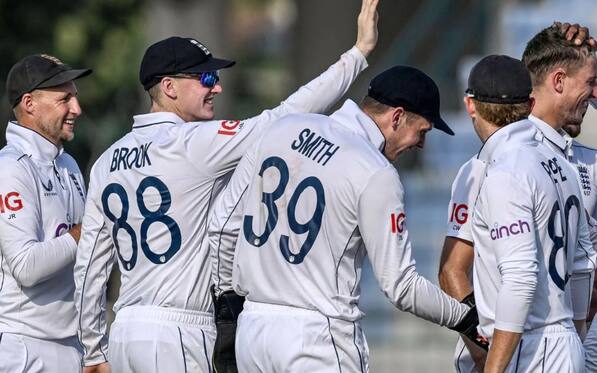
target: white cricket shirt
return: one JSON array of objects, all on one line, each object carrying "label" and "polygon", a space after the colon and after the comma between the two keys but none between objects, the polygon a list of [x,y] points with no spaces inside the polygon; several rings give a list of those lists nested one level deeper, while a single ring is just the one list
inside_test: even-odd
[{"label": "white cricket shirt", "polygon": [[357,48],[353,47],[325,72],[292,95],[278,107],[246,120],[185,123],[174,114],[161,112],[135,116],[132,131],[119,140],[100,156],[92,169],[88,199],[75,269],[76,292],[81,338],[86,350],[85,361],[87,365],[104,361],[106,345],[105,305],[102,301],[112,262],[116,260],[122,273],[119,299],[115,305],[115,311],[130,305],[147,305],[210,312],[212,303],[209,289],[211,282],[211,267],[206,236],[207,219],[213,201],[250,145],[270,128],[275,119],[292,112],[321,112],[326,110],[342,96],[356,77],[366,66],[366,60]]},{"label": "white cricket shirt", "polygon": [[73,265],[77,247],[74,238],[66,232],[74,225],[82,221],[85,199],[84,180],[74,159],[37,132],[10,121],[6,131],[7,144],[0,152],[3,174],[0,183],[0,332],[14,333],[42,339],[59,339],[76,336],[76,312],[73,300],[74,285],[73,276]]},{"label": "white cricket shirt", "polygon": [[367,255],[370,259],[374,273],[385,295],[397,308],[442,325],[455,326],[470,308],[451,298],[417,273],[412,255],[403,201],[403,189],[396,170],[380,151],[384,145],[384,139],[376,124],[349,99],[343,107],[330,116],[298,114],[281,118],[245,156],[215,207],[209,235],[218,275],[215,281],[222,291],[230,288],[230,259],[234,258],[232,273],[232,285],[237,294],[245,295],[248,301],[291,306],[319,311],[326,316],[351,321],[361,318],[363,313],[358,309],[362,263]]},{"label": "white cricket shirt", "polygon": [[494,327],[505,331],[522,332],[557,323],[572,328],[573,313],[569,280],[574,273],[590,270],[594,253],[590,247],[578,245],[580,224],[584,217],[582,199],[575,172],[565,158],[546,146],[544,136],[530,121],[524,120],[501,128],[488,139],[479,153],[479,158],[488,164],[473,216],[473,238],[475,245],[474,284],[481,334],[492,337]]}]

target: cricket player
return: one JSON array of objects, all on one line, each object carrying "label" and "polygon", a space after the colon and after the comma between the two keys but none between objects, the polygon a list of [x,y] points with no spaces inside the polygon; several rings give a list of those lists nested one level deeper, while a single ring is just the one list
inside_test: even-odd
[{"label": "cricket player", "polygon": [[449,134],[454,134],[439,115],[439,92],[432,79],[419,70],[410,67],[396,66],[380,74],[371,81],[368,93],[360,106],[350,100],[330,116],[299,114],[285,117],[247,153],[215,206],[209,236],[218,276],[214,281],[219,292],[232,290],[246,299],[238,320],[236,355],[240,372],[317,372],[332,371],[365,372],[369,370],[367,345],[359,321],[363,315],[358,306],[360,294],[359,285],[363,260],[368,257],[384,294],[398,308],[438,324],[461,330],[476,340],[474,310],[448,296],[417,273],[412,255],[403,201],[404,192],[397,173],[391,162],[408,149],[424,146],[425,135],[433,126]]},{"label": "cricket player", "polygon": [[473,215],[472,230],[475,247],[473,282],[480,323],[480,333],[492,340],[484,372],[580,372],[584,366],[584,351],[572,319],[585,320],[588,305],[591,276],[594,266],[595,254],[590,242],[578,244],[583,220],[586,228],[586,218],[580,190],[574,170],[563,155],[555,152],[543,142],[544,134],[529,120],[523,120],[507,125],[511,116],[517,113],[512,107],[504,111],[500,104],[520,105],[519,109],[529,112],[534,100],[530,99],[531,79],[525,67],[520,61],[505,56],[489,56],[478,63],[470,73],[466,102],[467,111],[473,120],[475,129],[484,143],[478,157],[487,164]]},{"label": "cricket player", "polygon": [[[470,228],[470,223],[474,202],[477,197],[479,181],[483,176],[484,164],[475,155],[466,163],[460,169],[452,187],[452,197],[450,203],[446,237],[442,253],[439,277],[442,289],[457,299],[462,299],[472,292],[473,245]],[[455,367],[457,372],[470,372],[481,371],[485,360],[485,352],[470,344],[465,347],[466,340],[459,339],[455,352]],[[590,36],[587,28],[576,25],[556,23],[552,27],[554,31],[559,32],[561,40],[569,40],[571,45],[576,45],[579,50],[583,44],[595,45],[594,39]],[[592,215],[595,205],[594,198],[584,191],[583,196],[585,205]],[[577,152],[577,157],[582,151],[582,158],[587,158],[587,150],[582,149]],[[567,150],[568,161],[575,162],[575,157]],[[550,131],[544,131],[555,138],[554,144],[560,136]],[[543,141],[551,147],[552,142],[547,135]],[[561,48],[570,48],[562,44]],[[553,107],[552,110],[561,110]],[[592,166],[587,168],[592,170]],[[579,174],[581,169],[579,165]]]},{"label": "cricket player", "polygon": [[[151,113],[135,116],[131,131],[102,154],[92,169],[88,198],[75,270],[76,291],[81,339],[85,348],[84,365],[104,369],[108,360],[115,372],[213,371],[211,357],[216,334],[210,292],[211,272],[206,234],[208,212],[214,200],[250,144],[271,128],[274,121],[284,115],[297,112],[323,112],[338,100],[367,65],[366,58],[377,43],[377,0],[364,0],[358,22],[357,43],[325,72],[290,96],[279,106],[247,120],[213,120],[215,97],[222,92],[217,70],[231,67],[235,62],[213,57],[208,48],[195,39],[172,37],[156,43],[148,48],[141,63],[140,80],[152,99]],[[105,286],[114,259],[122,272],[120,294],[115,306],[116,318],[111,328],[108,344],[105,321]]]},{"label": "cricket player", "polygon": [[6,93],[16,119],[9,122],[6,131],[7,145],[0,150],[0,163],[4,172],[0,182],[0,373],[25,372],[81,372],[82,350],[76,338],[73,269],[85,200],[84,179],[75,161],[63,148],[63,143],[73,139],[76,120],[82,113],[77,97],[77,89],[74,81],[91,73],[90,69],[73,69],[51,55],[29,55],[12,66],[7,78]]}]

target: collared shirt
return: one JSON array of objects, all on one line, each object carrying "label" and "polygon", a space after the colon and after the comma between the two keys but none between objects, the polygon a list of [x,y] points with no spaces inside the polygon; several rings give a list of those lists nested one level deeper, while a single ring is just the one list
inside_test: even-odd
[{"label": "collared shirt", "polygon": [[567,142],[564,138],[561,133],[556,130],[551,126],[547,123],[541,119],[531,114],[528,118],[544,136],[545,142],[551,148],[555,151],[560,153],[561,155],[565,156],[567,148]]},{"label": "collared shirt", "polygon": [[[569,279],[577,272],[590,271],[590,261],[596,255],[583,252],[584,248],[577,244],[579,222],[584,216],[579,188],[574,171],[566,160],[543,144],[543,136],[532,122],[525,120],[501,128],[488,139],[479,153],[479,159],[487,163],[486,176],[481,187],[473,215],[473,237],[476,252],[474,264],[474,286],[482,334],[491,338],[494,328],[515,332],[522,332],[553,324],[572,327],[573,312]],[[562,250],[565,246],[576,250]]]},{"label": "collared shirt", "polygon": [[75,160],[38,133],[15,122],[9,122],[6,133],[7,144],[0,152],[0,159],[3,169],[3,176],[0,182],[0,331],[20,334],[43,339],[58,339],[75,336],[75,320],[73,265],[76,249],[76,241],[67,232],[73,225],[81,222],[85,198],[84,181]]},{"label": "collared shirt", "polygon": [[116,257],[121,273],[121,288],[115,311],[130,305],[150,305],[211,313],[212,304],[209,288],[211,284],[211,271],[206,234],[209,213],[214,200],[251,144],[271,129],[271,124],[281,116],[296,112],[321,112],[326,110],[342,96],[356,77],[366,66],[366,60],[356,47],[345,54],[325,72],[293,94],[277,107],[245,120],[225,120],[185,123],[173,113],[153,113],[135,116],[132,131],[116,142],[98,159],[91,172],[89,194],[75,268],[76,296],[81,328],[81,339],[86,348],[85,363],[89,365],[106,360],[105,351],[107,342],[105,319],[102,310],[96,307],[104,293],[112,259]]},{"label": "collared shirt", "polygon": [[209,230],[210,245],[214,258],[214,281],[221,292],[231,288],[253,302],[287,305],[317,311],[329,317],[352,321],[363,317],[358,305],[360,294],[359,285],[363,260],[368,257],[383,292],[396,307],[437,323],[452,326],[460,320],[468,308],[447,296],[417,273],[412,255],[403,202],[403,188],[395,169],[379,150],[383,148],[384,140],[376,124],[349,99],[338,111],[329,116],[298,114],[284,117],[245,155],[215,207]]}]

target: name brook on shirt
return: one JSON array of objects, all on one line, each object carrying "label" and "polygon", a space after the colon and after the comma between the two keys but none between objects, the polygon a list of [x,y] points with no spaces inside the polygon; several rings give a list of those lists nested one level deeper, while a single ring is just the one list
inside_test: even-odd
[{"label": "name brook on shirt", "polygon": [[291,147],[292,149],[313,160],[319,164],[323,161],[322,165],[325,166],[328,161],[329,161],[339,148],[339,147],[330,141],[310,130],[305,128],[299,134],[297,139],[291,143]]},{"label": "name brook on shirt", "polygon": [[116,171],[121,169],[125,170],[135,168],[141,168],[151,164],[148,152],[151,142],[150,142],[131,149],[124,147],[118,148],[114,151],[111,163],[110,172]]}]

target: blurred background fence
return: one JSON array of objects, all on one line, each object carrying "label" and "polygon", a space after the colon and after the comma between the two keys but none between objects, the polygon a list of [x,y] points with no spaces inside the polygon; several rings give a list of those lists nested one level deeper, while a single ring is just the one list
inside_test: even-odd
[{"label": "blurred background fence", "polygon": [[[66,145],[66,150],[74,155],[84,173],[88,174],[94,160],[115,140],[131,129],[132,115],[148,111],[149,101],[138,82],[138,68],[144,50],[151,43],[171,35],[194,37],[206,44],[215,55],[237,60],[237,66],[222,73],[223,94],[216,98],[217,117],[227,119],[246,118],[275,105],[299,86],[319,73],[353,44],[356,36],[356,18],[361,0],[90,0],[16,1],[0,0],[0,83],[3,88],[9,67],[25,55],[35,53],[53,54],[72,66],[93,68],[94,75],[77,83],[84,114],[76,123],[76,139]],[[597,32],[597,3],[593,0],[422,0],[417,2],[402,0],[380,0],[380,40],[369,60],[370,65],[346,96],[358,100],[363,96],[371,76],[395,64],[406,64],[419,67],[433,77],[440,87],[443,113],[457,134],[453,139],[436,130],[429,134],[425,150],[408,154],[397,165],[405,187],[408,222],[419,272],[437,283],[437,269],[444,233],[451,182],[461,164],[477,151],[480,145],[461,104],[466,78],[471,67],[482,56],[491,53],[507,54],[520,58],[527,41],[536,33],[556,20],[582,23]],[[383,296],[368,268],[362,282],[362,307],[367,314],[363,324],[371,348],[371,372],[452,372],[452,353],[456,337],[454,333],[395,310]],[[580,141],[597,146],[597,113],[589,108]],[[0,106],[2,132],[12,115],[2,88]],[[111,286],[110,297],[116,297],[117,286]],[[0,135],[0,145],[4,145],[4,137]]]}]

